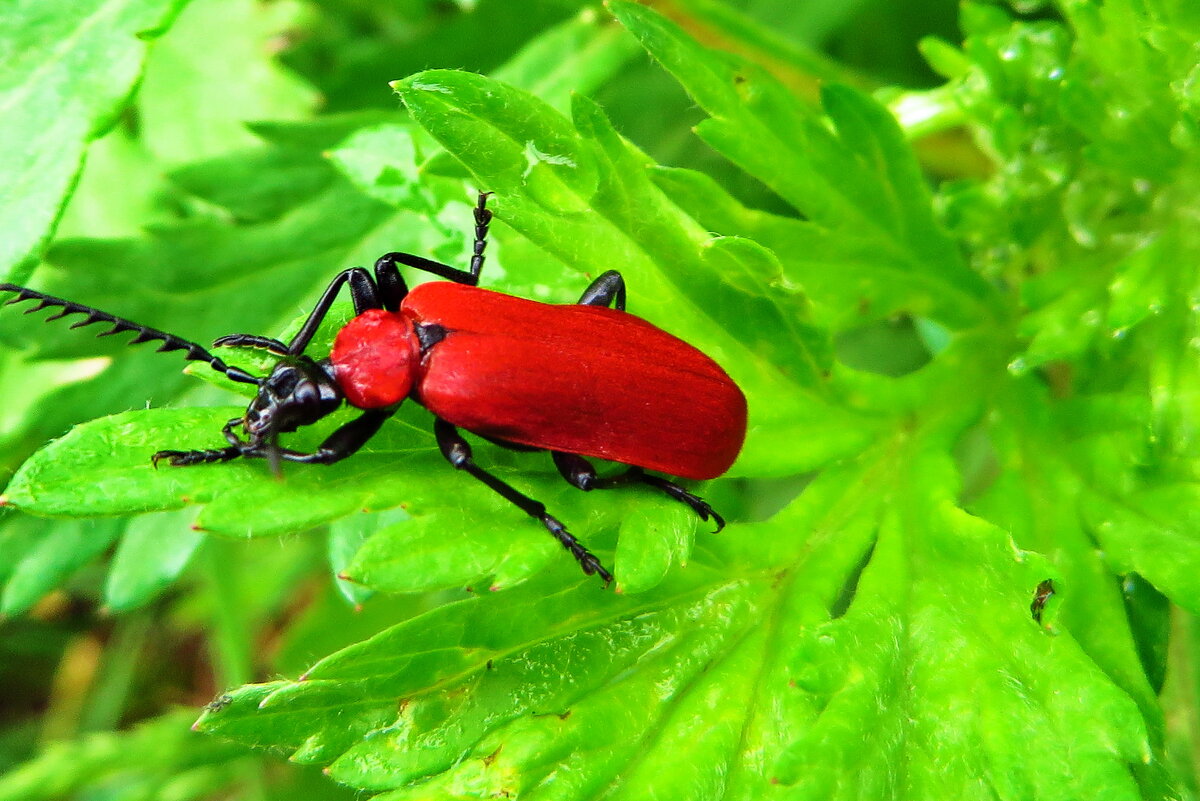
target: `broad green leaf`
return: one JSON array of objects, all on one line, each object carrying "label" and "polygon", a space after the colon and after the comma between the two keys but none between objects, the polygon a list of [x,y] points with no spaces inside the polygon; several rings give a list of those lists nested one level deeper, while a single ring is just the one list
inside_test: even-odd
[{"label": "broad green leaf", "polygon": [[128,514],[175,509],[192,504],[206,504],[194,524],[200,530],[235,536],[259,536],[292,532],[325,523],[371,505],[372,498],[386,499],[380,508],[397,505],[406,497],[404,488],[381,468],[402,454],[425,450],[425,464],[435,458],[426,446],[431,438],[408,427],[390,427],[397,436],[377,438],[363,455],[334,472],[291,464],[284,481],[272,481],[264,463],[256,460],[185,468],[153,467],[149,456],[161,449],[188,450],[219,446],[223,421],[241,414],[239,407],[208,409],[164,409],[125,413],[85,424],[47,446],[15,475],[7,490],[7,501],[34,514],[72,514],[86,508],[91,514]]},{"label": "broad green leaf", "polygon": [[[690,509],[667,499],[657,499],[657,502],[645,501],[621,521],[619,544],[613,561],[619,578],[617,590],[632,594],[645,591],[657,585],[674,565],[685,566],[691,553],[698,529],[708,525],[700,522]],[[740,536],[736,525],[726,536]]]},{"label": "broad green leaf", "polygon": [[[1038,797],[1048,793],[1079,797],[1102,785],[1113,798],[1141,798],[1130,767],[1152,759],[1143,724],[1133,701],[1106,680],[1069,637],[1047,635],[1028,618],[1028,599],[1039,567],[1016,560],[1004,533],[959,511],[910,499],[886,517],[876,547],[847,615],[799,639],[794,651],[797,689],[821,712],[811,728],[782,754],[777,777],[804,798],[905,797]],[[1051,754],[1041,747],[1046,735],[1063,747]],[[821,664],[837,666],[831,674],[822,671]],[[949,754],[973,755],[964,761]]]},{"label": "broad green leaf", "polygon": [[[150,456],[161,449],[200,449],[220,446],[222,422],[241,413],[238,408],[162,409],[126,413],[80,425],[27,461],[6,489],[5,502],[33,515],[117,515],[184,510],[179,516],[195,516],[189,530],[231,537],[264,537],[296,532],[373,511],[404,507],[413,518],[378,529],[358,550],[342,572],[355,583],[379,590],[412,592],[480,584],[497,588],[512,586],[553,564],[578,569],[541,525],[464,473],[455,472],[435,449],[428,413],[409,408],[352,458],[331,466],[284,464],[282,479],[273,480],[261,459],[185,467],[152,466]],[[492,473],[539,498],[584,541],[604,554],[604,533],[648,501],[644,492],[628,489],[582,494],[553,474],[533,472],[552,470],[544,454],[510,456],[481,449]],[[663,530],[694,525],[694,514],[677,503],[653,505],[646,522]],[[665,553],[644,553],[627,545],[622,560],[670,562],[680,546],[651,539],[641,547],[662,549]],[[164,559],[181,559],[196,542],[187,534],[177,545],[160,542]],[[137,563],[149,582],[171,567]],[[309,431],[298,447],[312,449],[327,434]],[[652,580],[632,577],[631,590],[645,588]],[[151,517],[134,524],[152,530],[158,521]],[[327,426],[333,428],[350,418],[344,413]],[[646,575],[661,576],[661,565]]]},{"label": "broad green leaf", "polygon": [[140,74],[147,48],[145,39],[163,31],[182,4],[181,0],[88,0],[81,2],[31,0],[12,4],[0,18],[0,36],[6,57],[0,75],[0,174],[5,175],[5,190],[0,199],[0,219],[4,220],[0,251],[0,271],[21,280],[27,275],[31,262],[48,240],[81,166],[87,143],[113,124]]},{"label": "broad green leaf", "polygon": [[425,193],[421,190],[418,172],[419,150],[409,126],[394,123],[358,129],[328,154],[333,165],[356,185],[372,196],[392,206],[423,209],[436,213]]},{"label": "broad green leaf", "polygon": [[[954,470],[945,458],[882,447],[871,462],[821,478],[773,522],[746,527],[720,544],[726,567],[715,571],[706,556],[644,594],[620,598],[585,582],[569,589],[548,581],[444,606],[319,661],[298,680],[249,685],[230,692],[230,704],[204,713],[197,727],[250,745],[287,748],[296,762],[322,764],[336,780],[397,799],[537,795],[553,775],[557,797],[589,797],[600,788],[619,796],[691,798],[859,797],[864,789],[883,795],[979,797],[993,792],[1018,797],[1066,787],[1106,786],[1118,797],[1138,797],[1132,772],[1152,757],[1138,706],[1094,666],[1067,633],[1050,634],[1030,618],[1030,597],[1050,568],[1041,558],[1015,550],[1004,532],[953,507],[940,489]],[[893,483],[884,467],[894,459],[912,466],[912,478],[893,497],[876,491]],[[1068,745],[1047,761],[1042,746],[1046,734]],[[978,759],[957,761],[965,743]],[[864,720],[878,736],[862,738]]]},{"label": "broad green leaf", "polygon": [[[379,590],[393,592],[415,592],[471,586],[486,579],[491,590],[505,588],[543,569],[555,559],[565,559],[564,553],[541,526],[528,525],[510,532],[509,517],[514,508],[498,498],[479,509],[470,507],[455,509],[452,501],[446,504],[448,508],[376,530],[355,554],[342,575],[349,580]],[[456,536],[456,532],[478,532],[465,537]]]},{"label": "broad green leaf", "polygon": [[241,221],[256,222],[274,219],[307,202],[333,182],[334,174],[326,160],[306,149],[291,147],[259,147],[186,164],[172,171],[169,178],[190,194],[226,209]]},{"label": "broad green leaf", "polygon": [[1194,568],[1200,561],[1200,542],[1197,538],[1197,518],[1200,514],[1200,483],[1163,483],[1125,497],[1113,498],[1095,490],[1086,492],[1081,499],[1081,508],[1090,529],[1102,545],[1115,573],[1135,572],[1144,577],[1176,603],[1192,612],[1200,610],[1200,578]]},{"label": "broad green leaf", "polygon": [[1162,714],[1139,657],[1136,641],[1138,632],[1132,628],[1109,564],[1096,549],[1080,508],[1062,499],[1080,497],[1082,490],[1079,480],[1059,458],[1062,448],[1047,447],[1037,440],[1037,432],[1021,432],[1032,439],[1025,441],[1014,439],[1014,431],[1003,427],[994,433],[1002,459],[1013,467],[988,488],[974,509],[1006,527],[1021,548],[1054,555],[1053,581],[1058,602],[1049,630],[1069,632],[1096,665],[1139,704],[1153,742],[1162,737]]}]

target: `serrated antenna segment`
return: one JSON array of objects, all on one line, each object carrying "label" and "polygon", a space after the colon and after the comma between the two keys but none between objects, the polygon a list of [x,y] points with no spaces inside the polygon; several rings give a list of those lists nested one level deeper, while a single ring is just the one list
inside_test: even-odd
[{"label": "serrated antenna segment", "polygon": [[228,374],[230,368],[220,359],[214,356],[201,346],[172,334],[122,318],[115,316],[94,308],[38,292],[29,288],[7,283],[0,283],[0,292],[16,292],[17,296],[6,301],[3,306],[33,299],[39,300],[37,305],[25,310],[26,315],[50,307],[62,307],[61,311],[46,318],[47,322],[75,314],[84,314],[85,318],[72,323],[69,327],[74,329],[100,322],[110,323],[112,327],[99,333],[98,337],[108,336],[127,331],[137,332],[135,337],[126,344],[132,345],[157,340],[163,343],[156,351],[165,352],[181,350],[186,351],[185,359],[208,362],[215,370]]}]

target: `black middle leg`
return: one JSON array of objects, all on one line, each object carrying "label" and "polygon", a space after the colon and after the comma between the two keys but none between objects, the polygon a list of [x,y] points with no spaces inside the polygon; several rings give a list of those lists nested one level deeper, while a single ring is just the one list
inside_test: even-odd
[{"label": "black middle leg", "polygon": [[380,409],[371,409],[332,432],[313,453],[304,453],[289,449],[277,449],[279,457],[286,461],[313,464],[331,464],[346,458],[354,454],[379,431],[384,422],[394,414],[396,406]]},{"label": "black middle leg", "polygon": [[561,475],[572,485],[582,490],[609,489],[639,483],[656,488],[676,500],[686,504],[696,512],[702,520],[712,520],[717,527],[714,533],[721,531],[725,525],[725,521],[706,501],[667,479],[648,474],[641,467],[632,467],[623,473],[607,478],[599,478],[593,465],[584,458],[576,454],[552,451],[553,460]]},{"label": "black middle leg", "polygon": [[548,514],[544,504],[525,495],[503,481],[484,470],[475,463],[470,446],[453,425],[439,418],[435,423],[435,436],[442,453],[451,465],[470,474],[526,513],[540,522],[577,560],[586,575],[596,574],[608,584],[613,580],[613,576],[594,555],[573,536],[560,521]]},{"label": "black middle leg", "polygon": [[406,265],[458,283],[477,287],[483,263],[492,212],[486,208],[487,198],[492,192],[480,192],[474,213],[475,235],[469,269],[463,270],[413,254],[398,252],[387,253],[375,262],[375,277],[383,295],[385,308],[395,311],[407,290],[398,270],[398,265]]}]

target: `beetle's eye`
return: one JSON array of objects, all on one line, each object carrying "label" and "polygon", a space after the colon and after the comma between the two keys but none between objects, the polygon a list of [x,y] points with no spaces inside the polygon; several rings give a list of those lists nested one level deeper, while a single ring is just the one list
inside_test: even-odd
[{"label": "beetle's eye", "polygon": [[304,382],[297,387],[293,393],[293,397],[297,403],[306,406],[314,405],[319,401],[319,397],[315,387],[311,382]]}]

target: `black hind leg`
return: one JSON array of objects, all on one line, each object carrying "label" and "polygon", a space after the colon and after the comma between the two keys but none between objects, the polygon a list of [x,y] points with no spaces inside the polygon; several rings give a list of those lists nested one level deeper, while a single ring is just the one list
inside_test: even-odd
[{"label": "black hind leg", "polygon": [[452,466],[473,476],[530,516],[538,520],[547,530],[578,562],[584,573],[588,575],[597,575],[608,584],[613,580],[613,576],[594,555],[573,536],[560,521],[549,514],[542,503],[525,495],[495,476],[481,468],[475,463],[470,446],[453,425],[438,418],[435,422],[435,437],[442,453]]},{"label": "black hind leg", "polygon": [[625,472],[609,478],[599,478],[592,464],[579,455],[554,451],[552,455],[556,466],[562,476],[570,483],[581,490],[610,489],[637,483],[648,485],[689,506],[704,520],[712,520],[717,526],[715,533],[724,527],[725,521],[706,501],[676,484],[664,478],[648,474],[640,467],[631,467]]}]

